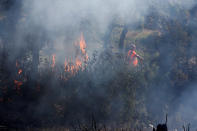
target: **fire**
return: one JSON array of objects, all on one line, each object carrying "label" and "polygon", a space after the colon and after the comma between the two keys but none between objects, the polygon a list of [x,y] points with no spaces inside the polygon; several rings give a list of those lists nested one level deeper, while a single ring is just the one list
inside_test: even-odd
[{"label": "fire", "polygon": [[75,72],[75,66],[73,65],[70,66],[70,71],[73,76]]},{"label": "fire", "polygon": [[87,61],[88,60],[88,56],[86,50],[86,43],[82,32],[80,38],[79,43],[80,49],[82,53],[82,54],[84,57],[84,61]]},{"label": "fire", "polygon": [[81,53],[78,53],[76,56],[74,62],[72,59],[68,60],[65,57],[64,68],[65,72],[68,72],[73,75],[79,71],[80,69],[83,70],[84,70],[83,65],[84,67],[84,63],[88,61],[88,56],[86,50],[86,43],[82,32],[81,34],[78,42],[75,43],[76,49],[78,45]]},{"label": "fire", "polygon": [[19,64],[17,60],[16,61],[16,66],[19,70],[18,71],[18,75],[19,75],[23,72],[22,69],[19,69]]},{"label": "fire", "polygon": [[[14,81],[14,82],[16,90],[20,90],[20,88],[23,84],[23,82],[15,80]],[[23,70],[18,66],[20,66],[17,60],[16,61],[16,68],[18,69],[17,74],[18,72],[18,75],[22,74]]]},{"label": "fire", "polygon": [[79,45],[80,45],[80,49],[82,53],[82,54],[86,54],[86,50],[84,49],[86,49],[86,45],[83,35],[83,33],[81,33]]},{"label": "fire", "polygon": [[[60,78],[66,80],[72,76],[76,74],[78,73],[76,72],[82,71],[84,70],[87,64],[88,58],[89,60],[88,55],[86,49],[86,43],[82,32],[79,38],[74,44],[76,50],[75,50],[76,52],[76,54],[73,60],[71,56],[70,59],[66,57],[65,56],[64,65],[64,72],[66,73],[62,74],[61,74]],[[56,64],[56,56],[54,53],[52,56],[52,62],[51,67],[54,68]]]},{"label": "fire", "polygon": [[55,66],[55,56],[57,55],[53,54],[52,57],[52,63],[51,67],[54,68]]},{"label": "fire", "polygon": [[69,61],[67,61],[66,58],[64,64],[65,72],[68,72],[72,74],[73,75],[79,71],[82,67],[82,63],[80,59],[76,58],[75,63],[73,63],[72,59]]},{"label": "fire", "polygon": [[19,75],[23,72],[22,69],[19,69],[18,72]]},{"label": "fire", "polygon": [[78,59],[77,58],[75,62],[76,68],[77,70],[82,67],[82,62]]}]

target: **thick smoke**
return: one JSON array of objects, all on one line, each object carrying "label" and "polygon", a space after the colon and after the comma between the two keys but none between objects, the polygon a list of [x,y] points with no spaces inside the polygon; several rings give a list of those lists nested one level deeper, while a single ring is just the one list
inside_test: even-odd
[{"label": "thick smoke", "polygon": [[[164,1],[160,0],[159,1],[155,0],[145,0],[141,1],[133,0],[91,0],[93,1],[85,0],[81,1],[81,0],[68,1],[58,0],[54,1],[50,0],[38,1],[40,0],[36,0],[32,1],[23,1],[22,5],[25,18],[25,22],[27,26],[24,30],[31,30],[36,27],[47,31],[49,36],[53,40],[53,44],[59,45],[56,43],[61,43],[56,39],[63,39],[65,44],[71,43],[75,40],[79,33],[83,31],[86,32],[87,40],[91,40],[93,36],[90,34],[96,32],[96,34],[100,40],[102,36],[97,34],[104,34],[108,30],[108,26],[114,22],[112,21],[119,21],[121,25],[127,24],[135,26],[135,24],[143,20],[145,16],[149,13],[149,8],[152,7],[157,8],[157,10],[167,14],[169,16],[171,15],[168,7],[172,5],[177,5],[186,8],[190,8],[194,5],[195,1],[193,0],[188,1],[184,0],[181,1],[175,0]],[[100,47],[96,41],[94,44],[95,38],[89,43],[88,43],[91,48],[95,49],[96,47]],[[24,28],[24,22],[21,26]],[[18,33],[20,34],[21,29],[20,28]],[[54,43],[55,40],[59,42]]]},{"label": "thick smoke", "polygon": [[[160,13],[170,20],[177,18],[169,8],[173,6],[177,6],[189,10],[196,4],[195,0],[140,0],[32,0],[34,1],[24,0],[19,3],[14,1],[13,6],[9,7],[7,14],[11,16],[16,16],[11,19],[13,27],[5,27],[4,31],[8,31],[11,42],[13,47],[10,49],[12,52],[8,59],[12,61],[16,59],[25,48],[33,47],[32,54],[36,54],[34,50],[39,50],[44,52],[44,54],[50,55],[55,53],[59,59],[64,60],[65,57],[71,57],[75,55],[73,45],[81,34],[83,32],[87,45],[87,51],[91,58],[94,50],[103,51],[105,42],[103,38],[108,31],[111,24],[117,23],[120,25],[127,25],[135,27],[141,22],[143,22],[147,15],[149,15],[151,9],[154,8],[156,12]],[[185,115],[185,120],[189,122],[189,119],[195,111],[196,106],[190,107],[196,98],[195,83],[192,87],[192,91],[188,90],[177,97],[175,101],[178,103],[182,103],[180,107],[176,107],[171,113],[178,111]],[[153,115],[160,113],[156,111],[157,106],[161,106],[159,104],[163,104],[164,99],[170,94],[174,93],[173,89],[167,90],[165,87],[169,86],[164,82],[169,80],[164,78],[163,81],[158,84],[159,85],[158,89],[153,87],[154,91],[149,91],[151,97],[151,102],[159,105],[151,105],[150,109]],[[86,87],[90,85],[105,85],[109,81],[113,79],[116,75],[111,73],[112,70],[105,71],[100,73],[101,69],[95,72],[98,76],[102,74],[102,78],[98,77],[92,74],[86,77],[90,79],[90,82],[82,83],[81,87]],[[96,89],[96,95],[92,101],[88,99],[86,93],[93,90],[86,88],[83,90],[79,90],[80,93],[77,99],[91,103],[96,107],[101,103],[97,105],[93,102],[108,98],[105,88]],[[53,99],[46,96],[41,98],[40,104],[36,106],[36,111],[35,116],[50,112],[50,110],[46,113],[45,109],[48,105],[48,101],[53,101]],[[124,101],[120,98],[124,96],[119,96],[110,104],[119,110],[123,110]],[[60,92],[56,92],[52,89],[47,92],[48,94],[51,90],[60,100],[60,98],[64,99],[64,91]],[[76,100],[70,108],[76,108],[84,105]],[[61,85],[52,79],[50,79],[50,83],[55,87]],[[168,58],[164,61],[168,64],[172,62],[173,58]],[[110,66],[111,63],[107,60],[106,65],[102,64],[103,68]],[[79,117],[84,117],[86,115],[78,113]],[[191,51],[194,46],[195,40],[191,45]],[[153,96],[158,96],[160,99],[155,100]],[[99,110],[95,109],[96,113],[101,114]],[[68,91],[72,92],[72,88],[68,87]],[[67,116],[68,118],[72,118],[72,114]],[[46,46],[51,48],[45,51]],[[27,108],[32,110],[32,105]],[[84,109],[91,110],[88,106]],[[13,48],[17,47],[17,51]],[[170,114],[170,118],[174,116]],[[173,119],[169,122],[173,123]],[[165,51],[163,48],[161,52]],[[13,12],[17,12],[14,15]],[[7,36],[5,33],[3,36]],[[147,47],[150,45],[144,45]],[[74,80],[70,82],[76,82]],[[187,104],[187,107],[183,106]],[[161,120],[163,118],[157,118]],[[192,114],[187,114],[188,112]],[[181,18],[179,18],[181,22]],[[191,91],[192,95],[190,95]],[[75,105],[79,104],[79,106]]]},{"label": "thick smoke", "polygon": [[73,53],[68,53],[74,42],[81,32],[85,32],[84,33],[86,37],[88,51],[91,54],[93,50],[98,50],[102,49],[104,41],[102,41],[105,34],[109,29],[109,25],[117,22],[118,21],[121,26],[126,24],[134,26],[141,21],[143,21],[145,16],[149,13],[149,8],[152,7],[157,8],[157,10],[166,13],[170,16],[171,12],[167,9],[171,5],[177,5],[181,6],[185,8],[191,8],[194,3],[194,0],[186,1],[178,1],[174,0],[164,1],[145,0],[141,1],[133,0],[107,0],[109,1],[101,0],[92,0],[94,1],[84,0],[67,1],[59,0],[56,1],[48,0],[41,1],[37,0],[33,1],[22,1],[22,10],[24,18],[18,22],[18,28],[16,32],[18,35],[16,38],[19,45],[24,43],[24,35],[34,32],[36,34],[37,30],[48,32],[46,34],[50,39],[51,44],[56,48],[60,49],[64,49],[65,53],[71,54]]}]

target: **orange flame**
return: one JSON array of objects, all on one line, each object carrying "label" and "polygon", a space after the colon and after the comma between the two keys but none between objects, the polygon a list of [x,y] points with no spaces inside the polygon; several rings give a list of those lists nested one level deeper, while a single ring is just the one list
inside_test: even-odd
[{"label": "orange flame", "polygon": [[76,70],[80,70],[78,69],[82,67],[82,62],[78,59],[76,59],[75,64]]},{"label": "orange flame", "polygon": [[[65,70],[66,74],[61,75],[61,79],[68,80],[71,76],[75,75],[81,70],[83,71],[85,68],[86,63],[88,60],[88,55],[86,51],[86,43],[82,32],[79,39],[79,40],[74,43],[75,46],[77,50],[76,55],[74,60],[65,58],[64,65],[64,72]],[[55,65],[55,55],[52,55],[53,63],[52,62],[52,67],[56,66]]]},{"label": "orange flame", "polygon": [[75,71],[75,67],[76,66],[72,65],[70,67],[71,74],[74,75]]},{"label": "orange flame", "polygon": [[77,54],[77,56],[76,56],[74,61],[71,60],[73,59],[67,60],[65,57],[64,68],[65,72],[69,72],[71,75],[75,75],[81,68],[81,70],[85,69],[83,67],[83,63],[88,61],[88,56],[86,50],[86,43],[84,37],[82,32],[78,42],[75,43],[75,46],[79,46],[81,53]]},{"label": "orange flame", "polygon": [[80,49],[84,57],[84,61],[87,61],[88,60],[88,56],[86,50],[86,43],[82,32],[81,34],[79,43]]},{"label": "orange flame", "polygon": [[55,66],[55,54],[53,54],[52,57],[52,63],[51,67],[54,68]]},{"label": "orange flame", "polygon": [[82,54],[86,54],[86,50],[84,49],[86,49],[86,45],[83,35],[83,33],[81,33],[79,44],[80,45],[80,49],[82,53]]},{"label": "orange flame", "polygon": [[70,61],[67,61],[65,58],[64,66],[65,72],[68,72],[72,74],[73,75],[79,71],[80,69],[81,67],[82,69],[82,64],[81,60],[77,58],[75,61],[75,63],[72,62],[72,58]]},{"label": "orange flame", "polygon": [[19,75],[23,72],[22,69],[19,69],[18,72]]}]

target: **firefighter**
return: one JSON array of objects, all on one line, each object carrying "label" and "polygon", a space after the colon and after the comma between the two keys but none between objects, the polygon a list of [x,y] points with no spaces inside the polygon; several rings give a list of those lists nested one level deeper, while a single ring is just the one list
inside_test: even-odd
[{"label": "firefighter", "polygon": [[131,43],[130,48],[128,52],[127,57],[129,61],[129,64],[131,64],[132,62],[133,66],[137,66],[138,64],[138,59],[141,60],[143,60],[143,58],[135,52],[136,48],[136,46],[135,45]]}]

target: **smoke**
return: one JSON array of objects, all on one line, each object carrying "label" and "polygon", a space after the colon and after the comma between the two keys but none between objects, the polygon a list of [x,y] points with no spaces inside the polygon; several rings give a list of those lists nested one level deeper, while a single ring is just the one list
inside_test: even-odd
[{"label": "smoke", "polygon": [[[180,6],[186,8],[190,8],[194,5],[195,1],[193,0],[188,1],[184,0],[179,1],[177,0],[170,0],[166,1],[158,0],[160,1],[154,0],[144,0],[140,1],[134,0],[91,0],[93,1],[85,0],[81,1],[81,0],[67,1],[59,0],[54,1],[50,0],[44,0],[42,1],[36,0],[32,1],[23,1],[23,13],[27,26],[24,30],[29,30],[36,27],[46,30],[48,34],[51,39],[61,39],[57,37],[65,37],[65,44],[71,43],[75,40],[79,33],[84,32],[88,41],[90,39],[89,47],[96,49],[96,47],[101,47],[97,44],[101,44],[103,42],[93,42],[97,40],[90,40],[95,37],[93,34],[95,34],[96,38],[102,40],[102,37],[107,30],[109,25],[115,21],[123,25],[127,24],[135,26],[139,22],[144,20],[144,18],[149,12],[149,8],[153,7],[157,9],[157,11],[165,13],[170,16],[171,13],[168,7],[174,5]],[[22,28],[24,25],[24,23],[21,23]],[[55,43],[57,47],[59,44]]]},{"label": "smoke", "polygon": [[33,1],[24,1],[23,5],[26,15],[28,15],[30,19],[29,20],[34,24],[40,25],[45,28],[49,30],[53,30],[64,29],[69,26],[80,26],[80,22],[84,19],[90,19],[97,23],[95,24],[102,29],[104,29],[114,17],[122,18],[123,20],[131,23],[139,21],[141,17],[145,16],[148,13],[147,10],[151,6],[153,6],[159,10],[166,9],[167,10],[170,5],[178,5],[185,8],[189,9],[195,4],[194,0],[187,1],[185,0],[177,1],[179,0],[170,0],[166,1],[158,0],[160,1],[148,0],[139,1],[135,0],[122,0],[124,1],[116,0],[106,0],[108,1],[100,0],[95,0],[91,1],[87,0],[81,1],[80,0],[70,1],[56,0],[58,1],[46,0],[42,1],[36,0]]},{"label": "smoke", "polygon": [[35,1],[28,2],[30,1],[25,2],[24,7],[24,8],[29,10],[29,14],[32,22],[36,24],[42,25],[44,27],[49,30],[55,30],[64,28],[69,26],[76,27],[80,26],[80,22],[84,19],[89,19],[96,23],[95,24],[101,29],[105,29],[111,20],[117,15],[118,17],[122,17],[131,21],[136,21],[138,20],[137,15],[143,16],[146,12],[147,6],[148,8],[147,3],[149,1],[138,2],[134,0],[129,1],[127,0],[122,1],[118,0],[113,1],[111,0],[106,1],[102,0],[101,1],[97,0],[90,1],[86,0],[82,1],[78,0],[72,1],[68,1],[56,0],[58,1],[46,0],[42,1],[42,2],[35,0]]},{"label": "smoke", "polygon": [[[87,45],[88,55],[89,53],[92,58],[93,50],[104,51],[104,43],[103,38],[108,30],[110,25],[114,23],[118,23],[118,25],[130,25],[134,27],[144,21],[150,10],[154,7],[154,11],[165,16],[169,20],[177,18],[176,13],[173,13],[172,8],[177,6],[188,10],[196,4],[196,0],[139,0],[65,0],[31,0],[33,1],[24,0],[20,4],[16,2],[12,8],[9,8],[7,12],[10,16],[12,23],[8,24],[13,26],[6,26],[4,31],[9,31],[9,36],[12,41],[11,50],[11,54],[8,59],[14,60],[26,48],[30,49],[35,58],[31,58],[36,60],[36,51],[40,50],[39,55],[50,55],[54,53],[60,61],[64,61],[65,57],[72,58],[75,54],[73,45],[79,37],[82,32],[83,32]],[[104,106],[100,102],[105,101],[102,99],[109,99],[107,90],[104,88],[111,85],[111,81],[116,77],[118,73],[114,72],[114,68],[120,68],[118,67],[112,67],[110,58],[103,62],[97,63],[102,69],[95,69],[94,74],[89,74],[86,76],[81,75],[76,78],[66,85],[61,85],[57,79],[52,78],[46,79],[43,83],[50,87],[67,87],[67,89],[62,89],[62,93],[51,88],[46,94],[48,95],[42,97],[38,105],[36,105],[35,116],[44,113],[53,112],[49,110],[45,111],[45,109],[51,106],[49,102],[54,100],[47,97],[55,96],[59,99],[65,100],[70,107],[66,107],[69,111],[80,112],[76,115],[80,117],[86,117],[87,114],[83,114],[86,110],[91,111],[95,111],[99,115],[106,111],[100,111],[99,107]],[[173,89],[166,88],[169,84],[169,79],[164,78],[158,79],[157,83],[152,87],[153,91],[148,91],[152,97],[150,97],[152,104],[149,111],[154,115],[158,115],[162,110],[163,105],[171,100],[171,98],[164,100],[167,96],[173,96]],[[117,109],[107,109],[112,110],[112,119],[118,117],[113,115],[125,109],[124,97],[123,93],[126,90],[122,89],[120,94],[111,102],[107,101],[104,105],[112,105],[110,106]],[[177,97],[176,102],[189,107],[194,101],[196,98],[195,90],[192,90],[192,95],[185,93]],[[184,114],[187,112],[191,113],[184,119],[188,120],[191,117],[195,110],[196,106],[189,108],[182,106],[170,112],[178,111]],[[162,73],[166,71],[168,67],[172,63],[174,58],[166,58],[159,62],[164,69],[159,73]],[[167,49],[172,52],[175,48],[171,42],[169,46],[161,45],[160,53],[165,53]],[[73,103],[67,102],[65,96],[74,99]],[[68,116],[63,116],[71,119],[74,116],[68,112]],[[196,44],[192,44],[191,47],[191,52],[195,53],[192,48]],[[17,16],[12,18],[12,12],[18,12],[13,16]],[[143,46],[150,47],[150,42]],[[46,51],[44,48],[48,46],[51,48]],[[83,106],[82,110],[78,110],[76,109]],[[121,73],[122,68],[116,70]],[[90,109],[89,105],[93,105],[94,107]],[[75,85],[76,80],[80,85]],[[92,100],[89,100],[88,96],[91,96]],[[116,91],[113,95],[118,95]],[[159,99],[154,99],[156,95]],[[79,90],[75,91],[79,86]],[[107,116],[99,116],[104,118]],[[46,78],[49,74],[46,73]],[[98,102],[98,105],[93,102]],[[89,103],[86,106],[85,102]],[[155,85],[158,86],[156,89]],[[83,79],[78,81],[78,79]]]},{"label": "smoke", "polygon": [[179,5],[185,8],[190,8],[195,2],[191,0],[189,1],[181,1],[171,0],[167,1],[145,0],[141,1],[133,0],[106,0],[91,0],[93,1],[85,0],[66,1],[60,0],[55,1],[49,0],[41,1],[37,0],[32,1],[22,1],[22,17],[23,21],[19,20],[17,32],[18,36],[15,39],[21,39],[16,43],[20,44],[25,43],[23,40],[26,34],[30,32],[41,32],[36,29],[45,31],[52,44],[55,48],[63,48],[68,55],[73,55],[72,53],[68,53],[74,42],[81,32],[84,32],[86,38],[88,51],[91,55],[93,50],[98,50],[102,49],[104,41],[102,41],[105,34],[109,29],[109,25],[113,23],[117,23],[121,25],[129,24],[134,26],[143,21],[145,16],[149,13],[149,8],[152,7],[156,8],[158,12],[159,11],[167,13],[169,16],[171,12],[167,9],[171,5]]},{"label": "smoke", "polygon": [[194,115],[196,111],[195,111],[197,107],[196,108],[195,100],[197,99],[197,95],[196,84],[192,85],[191,85],[186,88],[188,89],[183,92],[182,93],[178,100],[179,103],[181,103],[179,106],[178,111],[181,115],[180,114],[180,119],[186,123],[190,123],[193,128],[196,128],[197,124],[196,126],[196,122],[197,120],[195,116],[194,118]]}]

